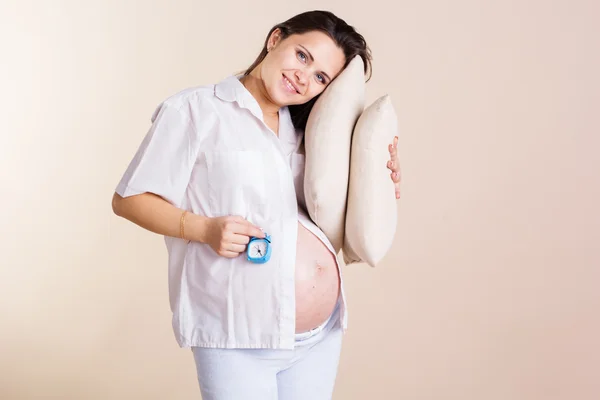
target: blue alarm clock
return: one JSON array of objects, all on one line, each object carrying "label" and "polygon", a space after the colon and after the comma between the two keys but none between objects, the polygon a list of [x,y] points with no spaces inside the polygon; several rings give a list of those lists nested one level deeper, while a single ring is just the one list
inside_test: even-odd
[{"label": "blue alarm clock", "polygon": [[267,234],[265,238],[251,237],[247,247],[247,260],[254,263],[261,264],[266,263],[270,259],[271,253],[271,236]]}]

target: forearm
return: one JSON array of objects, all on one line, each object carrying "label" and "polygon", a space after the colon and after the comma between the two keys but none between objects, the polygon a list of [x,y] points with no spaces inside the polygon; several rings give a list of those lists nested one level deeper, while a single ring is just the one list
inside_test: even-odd
[{"label": "forearm", "polygon": [[[147,193],[123,198],[116,192],[113,197],[112,205],[114,213],[128,220],[147,230],[161,235],[173,237],[180,237],[181,231],[180,227],[183,210],[174,206],[159,196],[151,193]],[[185,216],[184,227],[184,238],[188,240],[200,242],[205,242],[205,235],[208,218],[188,212]]]}]

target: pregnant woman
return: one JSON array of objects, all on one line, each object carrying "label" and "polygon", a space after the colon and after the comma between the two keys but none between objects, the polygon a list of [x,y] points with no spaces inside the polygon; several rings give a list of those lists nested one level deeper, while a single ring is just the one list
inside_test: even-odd
[{"label": "pregnant woman", "polygon": [[[113,198],[113,209],[116,214],[148,230],[164,236],[169,256],[169,290],[173,328],[178,344],[193,351],[202,400],[280,399],[315,400],[331,399],[334,385],[347,313],[341,273],[332,244],[307,215],[303,192],[304,159],[302,142],[307,118],[315,100],[357,54],[364,60],[366,73],[371,56],[363,37],[343,21],[329,12],[314,11],[298,15],[272,28],[268,35],[262,52],[244,74],[230,76],[216,84],[185,89],[164,100],[152,115],[152,125],[120,181]],[[395,138],[389,148],[391,159],[388,164],[398,197],[399,174]],[[269,239],[261,247],[250,248],[256,239]],[[253,262],[251,256],[269,256],[261,262]]]}]

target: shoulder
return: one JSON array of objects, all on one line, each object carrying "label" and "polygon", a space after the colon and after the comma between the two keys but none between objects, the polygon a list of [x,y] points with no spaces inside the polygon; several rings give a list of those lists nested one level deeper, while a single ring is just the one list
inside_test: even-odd
[{"label": "shoulder", "polygon": [[159,111],[163,108],[167,108],[180,111],[183,115],[191,116],[197,112],[208,107],[209,109],[214,100],[215,94],[215,85],[213,84],[185,88],[163,99],[158,106],[155,113]]},{"label": "shoulder", "polygon": [[209,130],[218,123],[219,115],[216,104],[217,100],[215,93],[217,84],[204,84],[185,88],[174,93],[163,99],[155,108],[151,118],[153,124],[162,119],[169,120],[169,125],[183,127],[188,126],[198,133]]},{"label": "shoulder", "polygon": [[167,117],[175,123],[194,126],[198,130],[206,130],[219,125],[222,121],[232,119],[241,108],[232,105],[239,102],[247,94],[236,75],[230,75],[215,83],[188,87],[172,94],[162,100],[155,110],[151,118],[152,122]]}]

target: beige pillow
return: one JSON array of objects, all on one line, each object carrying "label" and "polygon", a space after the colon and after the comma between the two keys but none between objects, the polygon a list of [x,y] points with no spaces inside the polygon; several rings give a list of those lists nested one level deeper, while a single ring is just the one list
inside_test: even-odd
[{"label": "beige pillow", "polygon": [[395,186],[390,176],[390,170],[386,168],[390,157],[388,146],[397,134],[398,128],[397,118],[389,94],[381,97],[364,110],[355,127],[351,147],[351,161],[343,252],[344,262],[348,264],[363,262],[374,268],[390,249],[396,232],[397,218],[397,201],[395,197]]},{"label": "beige pillow", "polygon": [[354,127],[364,108],[365,87],[364,64],[360,56],[356,56],[349,64],[327,88],[315,103],[307,121],[305,132],[305,148],[306,156],[305,165],[304,192],[307,210],[312,220],[323,232],[331,242],[337,253],[343,245],[350,158],[351,138]]}]

